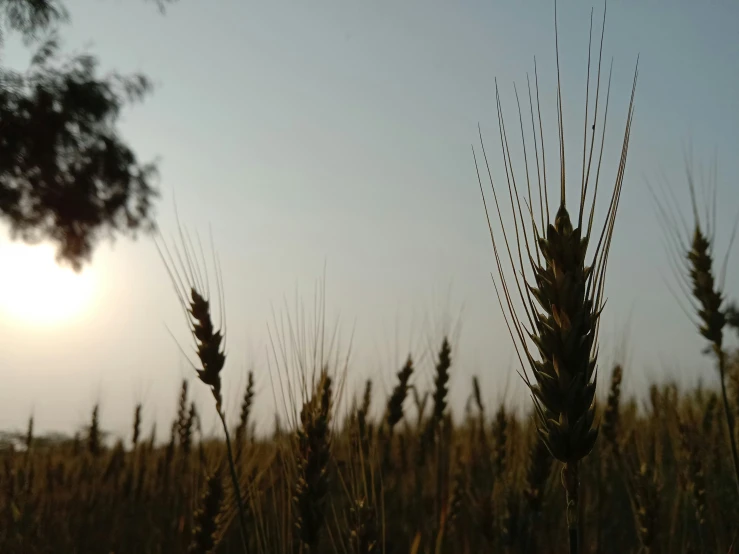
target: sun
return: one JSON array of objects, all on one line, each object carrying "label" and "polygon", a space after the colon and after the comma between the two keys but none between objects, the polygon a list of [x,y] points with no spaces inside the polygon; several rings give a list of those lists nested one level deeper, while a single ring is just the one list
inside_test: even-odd
[{"label": "sun", "polygon": [[48,326],[66,323],[83,314],[92,302],[95,282],[94,276],[90,268],[86,268],[80,273],[75,273],[72,269],[57,264],[53,247],[45,244],[31,246],[18,243],[0,244],[0,317],[8,318],[34,326]]}]

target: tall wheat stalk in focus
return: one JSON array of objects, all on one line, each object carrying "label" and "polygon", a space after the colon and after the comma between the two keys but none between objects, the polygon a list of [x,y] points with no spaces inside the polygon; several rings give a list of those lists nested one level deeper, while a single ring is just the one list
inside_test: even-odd
[{"label": "tall wheat stalk in focus", "polygon": [[[619,162],[603,224],[594,226],[610,92],[612,65],[609,73],[602,124],[599,119],[601,96],[601,72],[605,11],[598,56],[593,114],[590,110],[592,33],[592,10],[589,41],[581,176],[575,210],[571,213],[567,205],[564,132],[556,6],[555,2],[555,32],[559,153],[559,199],[552,198],[552,208],[557,210],[551,220],[538,80],[535,61],[535,103],[532,99],[531,84],[527,76],[531,129],[533,136],[535,171],[530,171],[526,134],[517,90],[515,86],[524,168],[515,172],[496,80],[496,100],[500,142],[509,202],[513,223],[507,230],[502,216],[503,202],[499,199],[481,133],[480,143],[500,230],[494,233],[475,148],[473,154],[498,274],[493,279],[497,296],[522,366],[528,366],[533,378],[524,370],[522,376],[531,392],[538,419],[538,434],[552,455],[563,464],[562,480],[565,491],[570,553],[579,553],[579,463],[593,448],[599,431],[594,422],[599,319],[604,306],[604,288],[608,260],[623,183],[633,114],[638,62],[634,75]],[[532,192],[533,179],[538,190],[538,214]],[[525,181],[525,198],[521,199],[522,177]]]}]

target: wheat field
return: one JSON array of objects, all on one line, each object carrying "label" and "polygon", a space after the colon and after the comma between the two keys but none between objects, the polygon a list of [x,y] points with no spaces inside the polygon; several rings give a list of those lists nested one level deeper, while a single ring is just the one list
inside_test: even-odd
[{"label": "wheat field", "polygon": [[[240,419],[232,429],[236,472],[243,499],[246,552],[563,552],[567,539],[559,466],[538,439],[533,419],[511,416],[504,408],[485,404],[475,383],[470,384],[470,400],[463,421],[454,425],[445,403],[445,384],[455,364],[447,342],[437,360],[435,390],[411,394],[412,359],[400,371],[391,397],[378,398],[370,381],[340,425],[332,418],[330,377],[319,379],[296,428],[277,428],[273,436],[257,439],[250,430],[250,411],[259,401],[250,386],[245,392]],[[185,382],[168,444],[156,445],[144,434],[140,405],[133,410],[130,440],[104,447],[96,412],[92,414],[88,435],[57,443],[33,439],[32,423],[20,449],[2,451],[0,552],[88,552],[114,553],[245,552],[240,536],[238,508],[228,474],[224,442],[198,433],[198,409],[189,400]],[[702,389],[680,391],[674,384],[652,385],[648,405],[620,397],[622,369],[613,370],[609,393],[600,411],[600,437],[581,467],[581,546],[583,552],[729,552],[737,534],[737,493],[718,391]],[[732,408],[739,408],[739,364],[732,363]],[[375,403],[383,404],[385,417],[372,419],[368,414]]]}]

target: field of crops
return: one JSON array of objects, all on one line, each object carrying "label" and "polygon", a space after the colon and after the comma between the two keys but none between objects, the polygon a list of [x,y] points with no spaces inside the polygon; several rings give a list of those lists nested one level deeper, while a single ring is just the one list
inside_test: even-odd
[{"label": "field of crops", "polygon": [[[240,421],[229,431],[244,510],[241,516],[236,502],[223,441],[204,439],[199,431],[197,407],[189,401],[187,384],[183,383],[168,445],[154,445],[144,433],[140,405],[132,414],[131,440],[104,447],[96,412],[92,416],[88,433],[67,442],[35,440],[31,425],[19,448],[2,451],[0,552],[132,552],[372,552],[563,552],[568,538],[560,467],[537,437],[533,420],[516,418],[481,399],[476,381],[470,384],[470,398],[463,423],[453,425],[446,403],[446,382],[454,368],[453,353],[446,341],[439,350],[434,391],[415,390],[412,359],[400,370],[391,397],[378,398],[370,381],[358,395],[350,416],[340,421],[332,411],[337,376],[320,375],[298,421],[276,430],[272,438],[253,440],[249,416],[256,402],[252,384],[245,390]],[[737,491],[720,397],[714,390],[679,391],[675,385],[652,386],[645,407],[620,396],[622,369],[616,366],[611,375],[610,392],[599,413],[600,435],[593,452],[581,462],[580,540],[583,552],[728,552],[737,531]],[[733,369],[731,408],[739,408],[739,372]],[[367,417],[376,402],[384,405],[383,419]]]}]

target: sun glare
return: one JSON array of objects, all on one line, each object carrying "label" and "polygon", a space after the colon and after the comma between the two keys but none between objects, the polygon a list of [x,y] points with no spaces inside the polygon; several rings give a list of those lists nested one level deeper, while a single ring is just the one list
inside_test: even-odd
[{"label": "sun glare", "polygon": [[33,325],[53,325],[67,322],[82,314],[91,304],[94,287],[94,275],[89,267],[78,274],[68,267],[57,265],[53,248],[49,245],[29,245],[13,243],[0,246],[0,316]]}]

